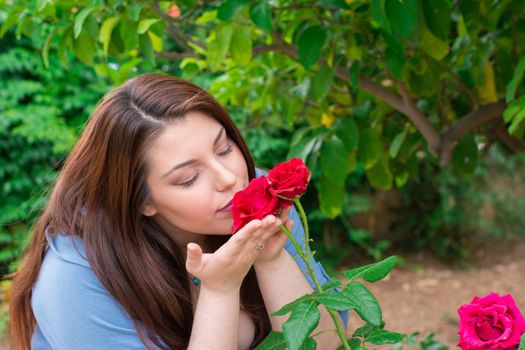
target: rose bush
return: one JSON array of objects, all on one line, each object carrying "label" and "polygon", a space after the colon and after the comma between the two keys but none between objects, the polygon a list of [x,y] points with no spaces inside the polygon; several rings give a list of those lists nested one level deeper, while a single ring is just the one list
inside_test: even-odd
[{"label": "rose bush", "polygon": [[511,295],[506,295],[500,296],[493,292],[484,297],[474,297],[471,303],[462,305],[458,310],[460,320],[459,333],[460,339],[458,345],[462,350],[483,350],[487,349],[502,350],[514,350],[518,348],[521,336],[525,331],[525,321],[514,300]]},{"label": "rose bush", "polygon": [[[341,282],[333,278],[322,286],[318,280],[311,263],[313,255],[309,247],[309,231],[306,215],[298,198],[306,191],[311,174],[301,159],[294,158],[287,162],[280,163],[269,172],[268,177],[263,176],[253,179],[247,188],[234,194],[232,212],[233,222],[232,231],[236,232],[253,219],[260,219],[269,214],[278,215],[280,210],[294,204],[304,228],[303,247],[285,225],[280,225],[280,229],[284,232],[297,251],[297,255],[304,263],[315,285],[315,292],[303,296],[284,306],[272,314],[278,316],[291,315],[283,325],[283,332],[273,331],[255,350],[282,349],[297,350],[306,348],[311,349],[316,347],[315,339],[309,335],[319,323],[319,306],[323,304],[333,321],[342,345],[337,349],[365,349],[362,343],[367,342],[378,345],[400,343],[406,336],[402,334],[386,331],[378,302],[371,292],[362,284],[353,280],[359,278],[371,283],[384,278],[396,264],[396,257],[391,257],[379,262],[343,272],[348,280],[347,284],[339,289]],[[352,334],[348,340],[342,321],[336,311],[355,310],[366,323]]]}]

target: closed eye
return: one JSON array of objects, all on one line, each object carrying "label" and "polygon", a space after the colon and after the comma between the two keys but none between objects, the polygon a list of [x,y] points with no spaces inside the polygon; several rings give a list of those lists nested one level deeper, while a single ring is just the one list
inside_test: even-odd
[{"label": "closed eye", "polygon": [[[223,157],[232,152],[233,150],[233,146],[231,142],[230,142],[225,150],[218,153],[216,154],[220,157]],[[200,171],[200,169],[195,176],[189,180],[180,184],[179,185],[183,187],[188,187],[192,185],[197,179],[199,175]]]},{"label": "closed eye", "polygon": [[231,141],[228,145],[228,146],[224,151],[217,153],[218,156],[222,156],[221,157],[226,155],[230,153],[231,151],[232,153],[233,147]]}]

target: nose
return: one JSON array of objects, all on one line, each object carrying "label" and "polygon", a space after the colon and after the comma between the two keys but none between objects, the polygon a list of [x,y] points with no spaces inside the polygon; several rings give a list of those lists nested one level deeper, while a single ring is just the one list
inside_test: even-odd
[{"label": "nose", "polygon": [[225,191],[230,189],[236,185],[237,181],[237,177],[235,173],[230,169],[219,161],[217,161],[215,166],[216,172],[215,170],[216,176],[216,187],[218,191]]}]

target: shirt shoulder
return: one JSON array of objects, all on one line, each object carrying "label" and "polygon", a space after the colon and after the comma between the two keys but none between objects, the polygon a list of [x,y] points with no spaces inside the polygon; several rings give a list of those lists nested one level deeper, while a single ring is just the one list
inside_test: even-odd
[{"label": "shirt shoulder", "polygon": [[137,333],[132,320],[127,313],[102,285],[91,268],[85,254],[85,249],[81,239],[77,237],[61,235],[47,236],[48,246],[39,275],[32,292],[31,304],[37,323],[32,341],[32,349],[113,349],[117,348],[136,349],[141,349],[145,348]]}]

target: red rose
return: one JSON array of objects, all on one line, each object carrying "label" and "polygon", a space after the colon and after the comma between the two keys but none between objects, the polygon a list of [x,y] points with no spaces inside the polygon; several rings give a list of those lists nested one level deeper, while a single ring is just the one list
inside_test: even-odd
[{"label": "red rose", "polygon": [[274,195],[291,200],[292,199],[302,195],[306,190],[309,181],[310,173],[302,160],[298,158],[292,158],[290,161],[281,163],[276,166],[269,172],[268,177],[271,186],[270,190]]},{"label": "red rose", "polygon": [[500,296],[496,293],[491,293],[484,297],[474,297],[470,304],[466,304],[461,306],[458,311],[460,322],[459,332],[460,338],[458,345],[462,350],[482,350],[486,349],[497,350],[513,350],[517,349],[520,342],[520,337],[525,331],[525,320],[517,307],[515,302],[511,295]]},{"label": "red rose", "polygon": [[253,179],[245,189],[236,193],[233,198],[232,205],[232,215],[234,223],[232,227],[232,232],[235,233],[241,228],[249,222],[255,219],[261,219],[268,215],[277,213],[277,211],[283,207],[281,201],[269,191],[269,187],[268,180],[263,176]]}]

